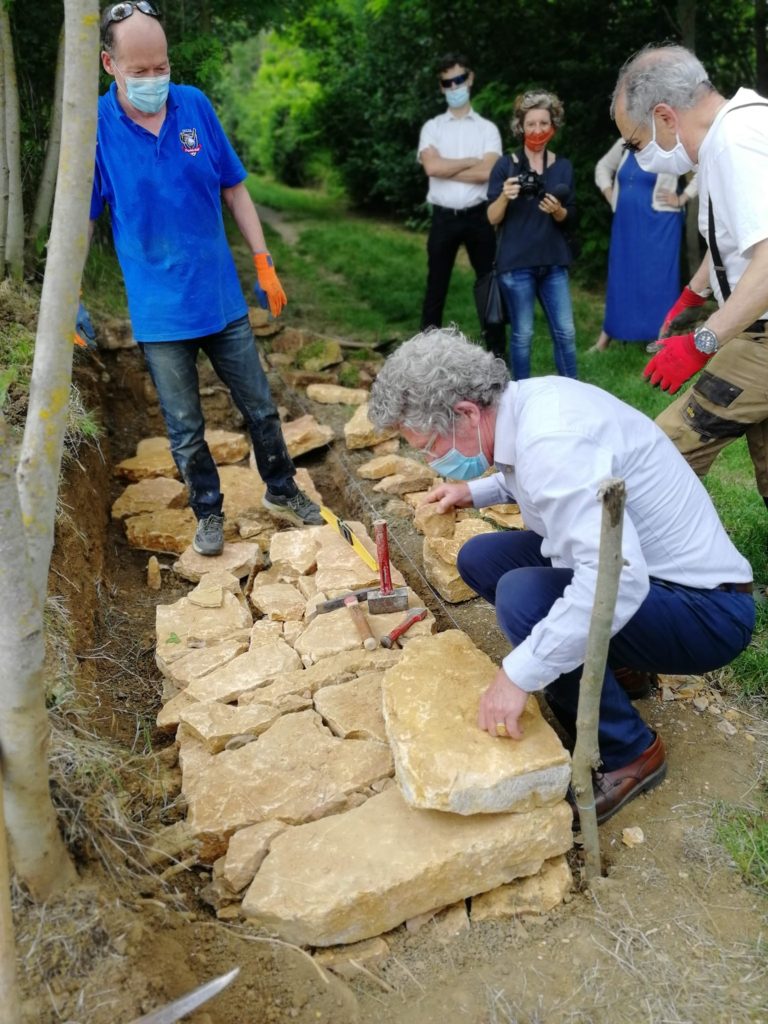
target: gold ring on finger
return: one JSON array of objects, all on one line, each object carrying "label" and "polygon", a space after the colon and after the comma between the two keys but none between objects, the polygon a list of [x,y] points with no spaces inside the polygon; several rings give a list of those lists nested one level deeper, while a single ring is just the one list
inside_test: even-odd
[{"label": "gold ring on finger", "polygon": [[496,729],[497,735],[502,736],[507,735],[507,731],[506,726],[504,722],[497,722],[496,725]]}]

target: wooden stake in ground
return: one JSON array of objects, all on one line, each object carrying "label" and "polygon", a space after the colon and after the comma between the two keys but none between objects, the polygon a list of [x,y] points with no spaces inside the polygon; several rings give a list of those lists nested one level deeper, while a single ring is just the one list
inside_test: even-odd
[{"label": "wooden stake in ground", "polygon": [[576,742],[573,757],[573,789],[578,810],[585,855],[585,876],[588,880],[601,875],[599,839],[591,772],[600,765],[598,738],[599,707],[620,575],[623,563],[622,550],[623,516],[625,500],[625,485],[622,479],[608,479],[601,485],[597,497],[603,504],[601,532],[595,597],[580,688],[576,726]]}]

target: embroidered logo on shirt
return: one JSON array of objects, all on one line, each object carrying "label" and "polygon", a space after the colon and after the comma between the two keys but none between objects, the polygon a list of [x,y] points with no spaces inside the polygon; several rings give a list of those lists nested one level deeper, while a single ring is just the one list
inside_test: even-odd
[{"label": "embroidered logo on shirt", "polygon": [[194,156],[200,151],[201,147],[198,140],[197,132],[195,128],[185,128],[180,131],[179,136],[183,151],[189,155]]}]

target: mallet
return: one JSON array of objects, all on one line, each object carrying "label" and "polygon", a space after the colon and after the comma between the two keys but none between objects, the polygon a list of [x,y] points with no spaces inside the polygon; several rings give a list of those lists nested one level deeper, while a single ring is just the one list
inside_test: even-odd
[{"label": "mallet", "polygon": [[392,584],[388,542],[387,522],[380,518],[373,523],[377,554],[377,558],[380,583],[380,588],[371,592],[368,596],[368,609],[371,614],[384,614],[399,611],[405,611],[408,607],[408,592],[407,587],[394,588]]},{"label": "mallet", "polygon": [[424,619],[428,613],[427,608],[414,608],[408,614],[405,619],[386,635],[381,637],[380,644],[390,650],[399,638],[412,627],[415,623]]},{"label": "mallet", "polygon": [[372,632],[362,609],[358,603],[355,595],[351,594],[344,598],[343,604],[347,608],[354,623],[363,646],[367,650],[374,650],[378,646],[377,641]]}]

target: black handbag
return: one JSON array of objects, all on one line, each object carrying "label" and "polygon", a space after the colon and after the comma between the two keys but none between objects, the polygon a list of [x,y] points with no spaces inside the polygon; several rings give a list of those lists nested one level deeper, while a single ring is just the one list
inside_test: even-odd
[{"label": "black handbag", "polygon": [[477,279],[474,285],[474,296],[478,317],[482,326],[504,324],[509,322],[507,311],[501,294],[496,267],[496,260],[501,245],[502,230],[500,226],[498,233],[496,252],[491,270]]}]

